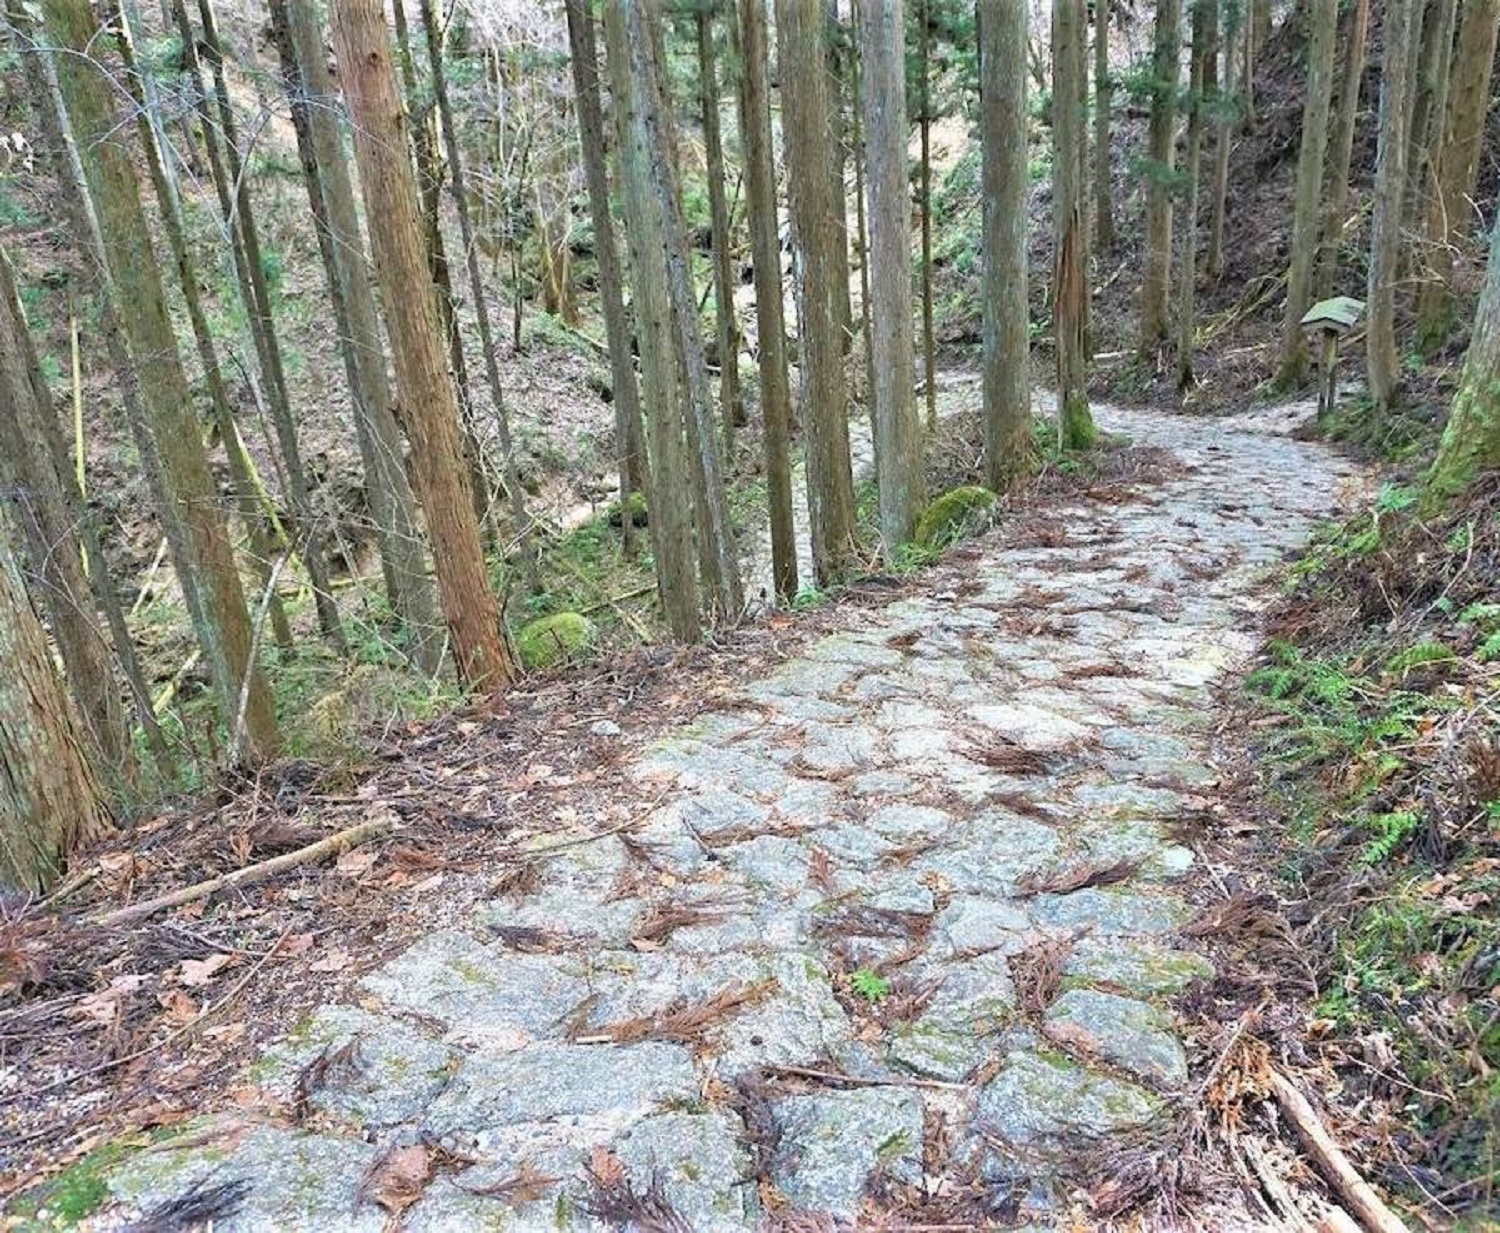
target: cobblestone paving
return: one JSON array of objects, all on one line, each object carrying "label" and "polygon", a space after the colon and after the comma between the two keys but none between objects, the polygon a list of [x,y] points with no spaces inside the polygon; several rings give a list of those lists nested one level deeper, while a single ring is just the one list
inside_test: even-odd
[{"label": "cobblestone paving", "polygon": [[[1354,490],[1357,472],[1320,447],[1228,424],[1116,411],[1104,425],[1178,454],[1185,471],[1125,502],[1083,502],[1060,511],[1068,542],[988,555],[963,585],[871,611],[642,755],[634,767],[645,801],[666,794],[644,826],[548,857],[527,894],[490,903],[467,927],[429,936],[364,979],[357,1006],[327,1006],[255,1065],[252,1078],[278,1097],[323,1049],[358,1041],[358,1064],[336,1068],[312,1096],[315,1130],[259,1122],[215,1143],[143,1153],[110,1176],[113,1194],[143,1209],[205,1180],[249,1183],[232,1229],[384,1229],[388,1215],[358,1195],[366,1170],[391,1144],[437,1143],[471,1163],[441,1173],[402,1217],[410,1230],[593,1228],[582,1171],[594,1147],[607,1147],[643,1194],[652,1177],[690,1229],[756,1228],[767,1200],[851,1222],[882,1188],[941,1186],[944,1173],[976,1168],[1037,1227],[1052,1227],[1060,1177],[1045,1149],[1125,1132],[1167,1115],[1188,1071],[1170,999],[1210,968],[1174,935],[1188,913],[1177,886],[1195,857],[1173,839],[1173,819],[1211,795],[1219,774],[1210,759],[1211,685],[1243,663],[1266,592],[1263,573]],[[951,1144],[942,1161],[923,1154],[940,1114]],[[806,1071],[856,1075],[865,1085],[832,1084]]]}]

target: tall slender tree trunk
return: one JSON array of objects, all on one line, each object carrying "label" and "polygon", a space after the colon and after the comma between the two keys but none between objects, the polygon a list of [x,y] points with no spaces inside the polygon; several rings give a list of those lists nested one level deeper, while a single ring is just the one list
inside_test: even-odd
[{"label": "tall slender tree trunk", "polygon": [[469,197],[461,150],[446,83],[439,14],[434,0],[420,0],[420,9],[425,30],[432,84],[447,158],[451,191],[459,224],[470,289],[500,450],[516,539],[523,563],[523,574],[533,594],[540,591],[531,525],[527,510],[499,371],[498,358],[480,264],[480,255],[470,214]]},{"label": "tall slender tree trunk", "polygon": [[282,54],[303,165],[352,400],[356,430],[389,600],[409,636],[408,652],[418,669],[431,676],[441,664],[442,640],[433,585],[427,571],[425,544],[405,463],[405,448],[393,409],[385,355],[366,254],[338,118],[343,106],[330,77],[322,30],[310,5],[271,0],[273,25]]},{"label": "tall slender tree trunk", "polygon": [[1427,479],[1429,500],[1435,503],[1457,496],[1467,489],[1480,475],[1500,465],[1500,222],[1491,237],[1487,272],[1460,381],[1441,442]]},{"label": "tall slender tree trunk", "polygon": [[1387,0],[1382,35],[1384,58],[1381,89],[1380,126],[1368,272],[1367,379],[1378,415],[1393,408],[1400,392],[1400,360],[1395,333],[1397,273],[1400,260],[1402,220],[1407,178],[1408,124],[1416,64],[1415,38],[1421,6],[1414,0]]},{"label": "tall slender tree trunk", "polygon": [[1214,182],[1207,269],[1214,280],[1223,274],[1230,157],[1238,124],[1237,69],[1244,22],[1243,7],[1238,3],[1227,3],[1220,18],[1220,45],[1222,53],[1217,104],[1215,109],[1216,127]]},{"label": "tall slender tree trunk", "polygon": [[[919,41],[918,78],[920,86],[920,211],[923,365],[927,429],[935,432],[937,420],[933,285],[932,197],[931,122],[931,0],[918,0]],[[872,17],[884,13],[886,5],[873,5]],[[873,89],[866,88],[867,99],[873,95]],[[876,225],[872,217],[870,224],[872,232]],[[898,7],[900,0],[889,0]],[[902,83],[904,88],[904,65]]]},{"label": "tall slender tree trunk", "polygon": [[[54,154],[53,172],[65,187],[63,211],[68,225],[95,278],[96,300],[109,359],[152,495],[159,509],[169,508],[164,482],[150,440],[140,396],[138,374],[130,362],[103,255],[102,232],[87,193],[87,182],[58,85],[54,61],[48,53],[39,52],[22,56],[23,76],[34,98],[48,100],[35,114]],[[77,480],[68,480],[68,492],[80,515],[75,522],[87,557],[89,581],[98,607],[102,612],[147,745],[160,774],[167,780],[175,774],[175,762],[159,723],[119,597],[107,575],[103,549],[83,491]],[[71,476],[67,448],[55,420],[48,419],[48,444],[59,479]],[[12,0],[7,15],[18,29],[28,25]],[[198,601],[190,584],[183,589],[190,606]]]},{"label": "tall slender tree trunk", "polygon": [[378,279],[383,294],[398,391],[412,448],[418,489],[427,518],[443,612],[450,632],[460,679],[473,689],[500,689],[512,678],[512,666],[502,635],[496,601],[489,583],[463,460],[462,432],[453,390],[445,371],[441,328],[434,296],[412,293],[428,285],[429,273],[416,185],[406,153],[405,115],[397,88],[389,38],[381,0],[337,0],[333,7],[335,44],[343,87],[354,124],[355,148]]},{"label": "tall slender tree trunk", "polygon": [[116,302],[130,307],[122,318],[139,381],[166,500],[163,519],[202,650],[217,685],[222,719],[232,727],[243,713],[244,739],[240,746],[249,762],[262,761],[276,751],[277,731],[271,694],[263,674],[252,659],[251,624],[166,306],[129,149],[123,143],[105,71],[94,55],[101,34],[86,0],[46,0],[42,8],[48,32],[60,50],[56,78],[74,128],[89,195],[98,221],[106,268]]},{"label": "tall slender tree trunk", "polygon": [[1177,302],[1176,387],[1181,395],[1195,384],[1193,353],[1196,325],[1196,285],[1197,279],[1199,182],[1210,63],[1216,51],[1217,0],[1191,0],[1191,59],[1184,176],[1186,186],[1183,210],[1183,233],[1180,244],[1180,266],[1177,283]]},{"label": "tall slender tree trunk", "polygon": [[625,13],[633,86],[639,106],[632,109],[632,119],[643,128],[648,151],[647,170],[662,222],[671,323],[689,402],[689,439],[696,451],[700,510],[700,533],[708,542],[700,544],[700,559],[709,564],[704,581],[721,615],[736,620],[744,607],[736,543],[728,509],[686,237],[675,170],[675,147],[670,113],[652,35],[641,9],[651,0],[620,0]]},{"label": "tall slender tree trunk", "polygon": [[726,460],[733,460],[734,429],[746,422],[739,378],[739,332],[733,297],[734,286],[731,218],[725,187],[725,173],[713,28],[714,7],[699,8],[696,18],[701,117],[704,135],[710,213],[717,344],[720,374],[720,398]]},{"label": "tall slender tree trunk", "polygon": [[[441,224],[442,167],[429,106],[421,99],[406,15],[405,0],[393,0],[391,11],[413,160],[415,166],[428,266],[462,428],[466,462],[476,517],[482,529],[492,530],[492,494],[473,409],[470,380],[458,320],[449,259]],[[520,315],[516,317],[516,350],[520,345]]]},{"label": "tall slender tree trunk", "polygon": [[1348,208],[1353,141],[1358,116],[1367,50],[1370,0],[1355,0],[1344,39],[1339,99],[1329,139],[1329,159],[1315,297],[1326,298],[1333,295],[1338,275],[1339,257]]},{"label": "tall slender tree trunk", "polygon": [[1086,87],[1082,49],[1086,25],[1083,0],[1053,0],[1053,66],[1054,210],[1055,262],[1053,298],[1057,358],[1059,437],[1063,449],[1085,448],[1093,443],[1097,435],[1090,410],[1087,389],[1087,286],[1082,169],[1078,146],[1084,141]]},{"label": "tall slender tree trunk", "polygon": [[1161,346],[1169,339],[1170,324],[1169,307],[1173,210],[1171,188],[1175,159],[1175,122],[1181,40],[1181,0],[1160,0],[1156,10],[1154,46],[1151,68],[1151,101],[1146,170],[1146,269],[1141,292],[1139,318],[1141,358],[1153,363]]},{"label": "tall slender tree trunk", "polygon": [[627,555],[635,555],[635,535],[629,499],[633,490],[644,491],[645,449],[636,372],[631,352],[631,336],[622,293],[623,281],[610,206],[603,121],[598,78],[598,64],[593,19],[585,0],[565,0],[583,165],[588,190],[610,362],[623,541]]},{"label": "tall slender tree trunk", "polygon": [[1421,40],[1417,52],[1417,77],[1413,95],[1407,162],[1409,184],[1406,217],[1422,217],[1418,202],[1437,189],[1437,160],[1442,143],[1453,54],[1457,0],[1428,0],[1421,26]]},{"label": "tall slender tree trunk", "polygon": [[265,517],[247,454],[232,411],[216,349],[199,294],[199,274],[188,246],[180,211],[180,197],[171,184],[168,167],[157,140],[158,129],[147,121],[148,104],[140,89],[135,52],[117,3],[114,8],[118,47],[125,71],[123,80],[134,105],[138,129],[157,203],[203,372],[215,426],[225,448],[232,492],[249,542],[256,578],[267,594],[268,613],[276,643],[285,650],[293,646],[292,632],[281,600],[273,585],[273,569],[281,548]]},{"label": "tall slender tree trunk", "polygon": [[824,587],[845,577],[855,560],[854,506],[843,361],[843,319],[839,289],[848,283],[846,250],[842,236],[844,209],[841,188],[827,170],[836,162],[835,99],[826,70],[826,26],[816,4],[808,0],[776,0],[783,133],[793,234],[799,254],[798,313],[802,355],[800,404],[806,444],[806,475],[815,584]]},{"label": "tall slender tree trunk", "polygon": [[1490,90],[1500,18],[1500,0],[1464,0],[1451,70],[1441,149],[1437,159],[1437,187],[1427,199],[1427,217],[1424,226],[1431,266],[1419,288],[1417,306],[1417,343],[1427,354],[1439,350],[1452,332],[1456,309],[1453,287],[1456,254],[1466,249],[1478,212],[1473,203],[1483,134],[1490,103]]},{"label": "tall slender tree trunk", "polygon": [[665,226],[653,188],[649,163],[651,152],[640,110],[646,103],[635,91],[623,5],[610,3],[603,11],[613,114],[616,122],[625,236],[629,245],[633,311],[640,342],[642,401],[650,447],[650,529],[658,590],[668,627],[677,641],[694,642],[701,636],[695,556],[691,466],[687,453],[687,428],[664,262]]},{"label": "tall slender tree trunk", "polygon": [[1301,320],[1312,302],[1314,269],[1319,247],[1323,177],[1328,138],[1336,39],[1338,0],[1309,0],[1310,7],[1307,79],[1295,195],[1291,253],[1278,384],[1287,389],[1303,385],[1308,375],[1308,346]]},{"label": "tall slender tree trunk", "polygon": [[843,30],[837,0],[824,0],[824,42],[832,142],[831,157],[826,169],[830,179],[830,200],[837,207],[833,219],[844,276],[833,288],[839,315],[843,355],[847,358],[852,349],[853,337],[852,300],[849,283],[849,230],[847,212],[847,185],[845,167],[848,150],[848,126],[845,113],[844,86],[847,66],[843,52]]},{"label": "tall slender tree trunk", "polygon": [[1109,59],[1109,12],[1111,0],[1094,0],[1094,150],[1095,243],[1099,251],[1106,251],[1114,246],[1116,238],[1114,221],[1110,147],[1113,91],[1113,81]]},{"label": "tall slender tree trunk", "polygon": [[1030,403],[1030,326],[1028,290],[1027,219],[1029,132],[1025,63],[1028,34],[1028,0],[999,0],[984,9],[979,24],[981,131],[983,170],[982,296],[984,307],[984,431],[986,483],[1001,492],[1027,467],[1031,450],[1032,419]]},{"label": "tall slender tree trunk", "polygon": [[77,529],[85,516],[76,497],[59,473],[51,446],[57,435],[55,416],[17,292],[8,255],[0,245],[0,477],[12,521],[24,546],[34,594],[41,598],[90,747],[91,756],[117,780],[129,778],[129,757],[123,709],[108,645],[99,626]]},{"label": "tall slender tree trunk", "polygon": [[287,494],[301,542],[299,548],[312,588],[320,627],[337,654],[347,655],[348,649],[331,585],[324,543],[326,537],[314,509],[290,400],[265,271],[265,265],[249,189],[249,179],[240,154],[238,129],[224,71],[224,58],[211,0],[197,0],[204,42],[212,71],[226,163],[235,188],[234,222],[241,238],[249,277],[249,309],[255,338],[261,350],[261,363],[275,435],[284,466]]},{"label": "tall slender tree trunk", "polygon": [[23,895],[45,893],[63,872],[68,852],[78,843],[95,837],[109,825],[109,814],[85,749],[82,723],[57,677],[43,628],[30,603],[0,519],[0,660],[6,667],[0,674],[0,889]]},{"label": "tall slender tree trunk", "polygon": [[[866,204],[863,107],[864,93],[860,56],[856,53],[852,58],[850,81],[853,106],[851,110],[852,150],[854,170],[857,251],[859,264],[861,305],[860,324],[865,373],[863,398],[872,399],[875,385],[875,370],[872,331],[870,275],[870,241]],[[859,8],[856,4],[850,11],[856,49],[862,40]]]},{"label": "tall slender tree trunk", "polygon": [[788,603],[797,593],[798,579],[790,458],[791,398],[787,359],[776,186],[769,95],[768,40],[765,4],[760,0],[739,0],[742,65],[741,80],[742,136],[746,166],[747,218],[751,239],[756,298],[757,341],[771,540],[773,582],[778,598]]},{"label": "tall slender tree trunk", "polygon": [[894,560],[899,546],[910,540],[924,501],[920,427],[913,401],[914,370],[909,226],[910,198],[906,156],[907,122],[905,103],[905,24],[901,0],[888,0],[864,14],[860,54],[864,89],[864,119],[870,236],[872,339],[881,361],[876,367],[872,397],[881,537],[887,560]]}]

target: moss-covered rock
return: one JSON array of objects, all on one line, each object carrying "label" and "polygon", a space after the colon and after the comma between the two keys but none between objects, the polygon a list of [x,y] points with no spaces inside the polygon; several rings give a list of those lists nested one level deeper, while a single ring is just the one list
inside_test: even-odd
[{"label": "moss-covered rock", "polygon": [[978,520],[978,515],[991,508],[998,500],[991,490],[975,485],[966,485],[952,489],[933,500],[919,519],[913,538],[914,542],[923,547],[936,547],[960,538],[966,528]]},{"label": "moss-covered rock", "polygon": [[630,513],[633,526],[640,527],[648,524],[648,511],[644,494],[638,491],[631,491],[623,504],[618,500],[611,502],[607,509],[607,519],[610,526],[619,528],[623,525],[622,508],[628,508]]},{"label": "moss-covered rock", "polygon": [[537,670],[582,657],[596,644],[597,628],[587,617],[575,612],[563,612],[527,623],[515,637],[516,651],[523,667],[529,670]]}]

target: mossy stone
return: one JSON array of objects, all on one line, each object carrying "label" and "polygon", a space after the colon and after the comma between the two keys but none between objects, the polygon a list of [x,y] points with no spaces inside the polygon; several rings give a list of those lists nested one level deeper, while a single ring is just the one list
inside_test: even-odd
[{"label": "mossy stone", "polygon": [[577,612],[563,612],[533,621],[524,626],[515,637],[516,651],[524,668],[534,671],[581,657],[596,644],[597,630],[593,622]]},{"label": "mossy stone", "polygon": [[966,527],[977,515],[993,506],[998,499],[991,490],[976,485],[966,485],[952,489],[933,500],[919,519],[913,537],[915,543],[923,547],[939,547],[960,537]]},{"label": "mossy stone", "polygon": [[633,527],[640,527],[648,525],[648,510],[644,493],[632,490],[623,503],[618,500],[611,503],[607,508],[607,519],[610,526],[618,528],[623,526],[623,509],[629,510]]}]

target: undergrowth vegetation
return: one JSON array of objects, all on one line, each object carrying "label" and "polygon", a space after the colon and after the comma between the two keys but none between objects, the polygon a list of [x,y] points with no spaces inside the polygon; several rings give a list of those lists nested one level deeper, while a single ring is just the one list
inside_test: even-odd
[{"label": "undergrowth vegetation", "polygon": [[1387,484],[1368,511],[1328,534],[1294,570],[1290,590],[1275,614],[1263,664],[1248,681],[1259,710],[1261,782],[1287,820],[1281,876],[1306,958],[1318,971],[1321,1022],[1349,1087],[1385,1111],[1370,1122],[1404,1166],[1391,1180],[1425,1203],[1457,1213],[1495,1212],[1500,1148],[1500,591],[1500,480],[1490,479],[1465,503],[1437,517],[1426,516],[1416,491]]}]

